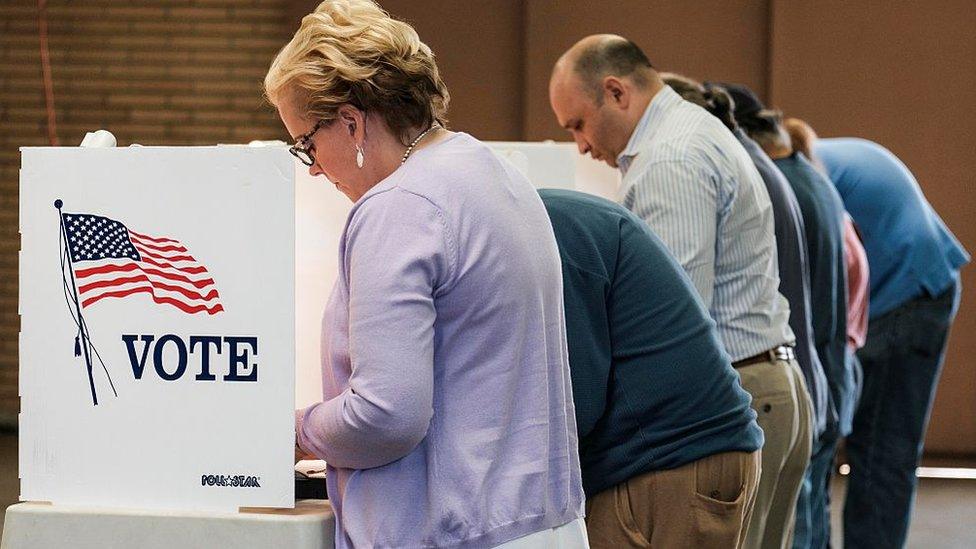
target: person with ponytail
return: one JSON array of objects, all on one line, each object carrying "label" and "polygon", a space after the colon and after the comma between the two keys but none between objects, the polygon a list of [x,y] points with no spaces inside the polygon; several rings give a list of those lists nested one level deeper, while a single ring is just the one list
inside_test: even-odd
[{"label": "person with ponytail", "polygon": [[810,467],[797,507],[797,519],[794,542],[794,548],[825,547],[829,541],[829,528],[827,482],[830,476],[839,439],[850,432],[853,413],[860,389],[858,369],[847,358],[847,273],[845,261],[844,234],[845,207],[837,191],[826,177],[801,152],[794,150],[788,133],[782,123],[782,112],[767,108],[749,88],[735,84],[722,84],[734,99],[736,121],[765,151],[784,174],[795,193],[803,215],[810,260],[813,333],[817,351],[827,377],[834,414],[828,418],[828,426],[815,443]]},{"label": "person with ponytail", "polygon": [[814,436],[823,431],[829,411],[825,374],[813,343],[810,298],[809,261],[803,218],[793,190],[782,173],[765,153],[737,124],[733,115],[734,103],[726,91],[718,85],[705,85],[688,77],[673,73],[662,73],[663,81],[685,99],[704,108],[725,124],[748,152],[763,179],[773,207],[781,292],[790,303],[790,325],[797,339],[795,350],[813,405]]},{"label": "person with ponytail", "polygon": [[[785,177],[757,143],[747,136],[734,120],[734,101],[721,86],[710,84],[705,85],[688,77],[673,73],[662,73],[663,81],[685,99],[702,107],[721,121],[733,133],[749,154],[760,173],[772,202],[780,280],[780,291],[790,303],[790,325],[796,337],[795,351],[812,403],[812,420],[813,428],[811,443],[816,441],[826,427],[828,416],[833,413],[829,403],[826,376],[814,345],[811,311],[809,260],[803,217],[795,195]],[[775,444],[780,433],[767,433],[768,444]],[[782,521],[792,526],[795,520],[793,516],[784,516]],[[808,460],[811,447],[797,448],[797,452],[805,452]],[[794,498],[809,488],[805,482],[798,487],[799,492]]]}]

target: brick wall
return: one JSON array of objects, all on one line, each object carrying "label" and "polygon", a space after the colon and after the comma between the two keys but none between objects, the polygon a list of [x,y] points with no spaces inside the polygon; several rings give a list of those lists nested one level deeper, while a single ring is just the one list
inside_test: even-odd
[{"label": "brick wall", "polygon": [[[272,109],[262,102],[260,83],[273,56],[295,30],[291,2],[280,0],[48,0],[47,16],[58,135],[62,145],[77,145],[87,131],[103,127],[115,133],[121,144],[180,145],[248,142],[253,139],[287,139]],[[19,146],[47,145],[46,115],[38,39],[36,0],[1,0],[0,5],[0,426],[14,425],[19,407],[17,388],[19,318],[17,312],[18,182]]]}]

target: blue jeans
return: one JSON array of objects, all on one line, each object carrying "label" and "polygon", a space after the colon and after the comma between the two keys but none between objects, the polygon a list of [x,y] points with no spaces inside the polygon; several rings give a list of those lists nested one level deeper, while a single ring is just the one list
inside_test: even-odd
[{"label": "blue jeans", "polygon": [[[848,411],[848,417],[828,424],[826,430],[814,442],[810,463],[797,502],[796,519],[792,549],[825,549],[830,547],[831,528],[830,521],[830,487],[839,440],[850,433],[851,415]],[[854,400],[851,407],[855,405],[863,383],[862,369],[856,354],[849,347],[845,354],[847,369],[851,376],[853,385],[851,389]]]},{"label": "blue jeans", "polygon": [[812,455],[797,502],[796,521],[792,549],[823,549],[829,547],[830,537],[830,484],[838,441],[837,429],[829,427],[814,443]]},{"label": "blue jeans", "polygon": [[869,323],[867,344],[857,353],[863,367],[864,383],[860,402],[854,417],[853,430],[847,439],[846,451],[851,469],[844,515],[844,546],[849,549],[872,548],[902,548],[906,540],[916,489],[916,468],[921,457],[924,437],[944,356],[949,329],[958,306],[960,289],[958,282],[936,297],[924,296],[911,301]]}]

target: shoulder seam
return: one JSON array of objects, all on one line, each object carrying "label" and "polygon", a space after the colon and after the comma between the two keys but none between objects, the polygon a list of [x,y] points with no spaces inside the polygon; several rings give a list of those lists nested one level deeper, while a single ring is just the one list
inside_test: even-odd
[{"label": "shoulder seam", "polygon": [[459,257],[458,240],[455,236],[453,229],[442,208],[427,196],[410,190],[398,185],[394,185],[386,189],[381,190],[369,196],[357,206],[357,210],[367,202],[375,197],[394,191],[398,191],[408,195],[416,197],[428,203],[434,210],[438,220],[443,228],[447,242],[448,252],[448,266],[449,270],[446,285],[438,289],[437,294],[450,289],[456,280],[459,261]]}]

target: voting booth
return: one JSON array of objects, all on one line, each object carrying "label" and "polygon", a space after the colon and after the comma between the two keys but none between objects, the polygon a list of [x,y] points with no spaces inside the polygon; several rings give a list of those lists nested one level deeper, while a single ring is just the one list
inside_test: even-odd
[{"label": "voting booth", "polygon": [[21,246],[20,259],[20,457],[21,498],[61,504],[227,511],[243,506],[290,507],[294,504],[291,461],[295,351],[294,166],[287,152],[243,147],[24,148],[22,152],[20,207]]},{"label": "voting booth", "polygon": [[577,146],[573,143],[547,141],[545,142],[488,142],[492,149],[518,167],[537,188],[553,188],[570,189],[596,195],[611,200],[615,200],[619,188],[620,176],[618,171],[611,168],[606,164],[580,154]]},{"label": "voting booth", "polygon": [[[21,501],[7,510],[3,547],[53,547],[68,543],[78,547],[202,545],[217,536],[236,546],[331,546],[335,519],[326,501],[295,501],[293,463],[293,410],[321,400],[320,324],[323,308],[336,277],[339,240],[352,204],[323,177],[314,177],[280,145],[232,147],[23,148],[20,196],[21,251],[20,256],[20,453]],[[521,170],[536,187],[573,188],[612,198],[619,178],[614,170],[580,155],[572,143],[489,143],[498,155]],[[324,463],[302,462],[300,470],[321,470]]]},{"label": "voting booth", "polygon": [[[299,164],[296,179],[297,212],[296,216],[298,292],[300,298],[297,304],[298,349],[296,403],[299,409],[321,400],[320,323],[323,307],[335,282],[338,265],[338,244],[352,204],[324,178],[311,176],[306,167]],[[620,177],[618,172],[605,164],[579,154],[575,143],[543,142],[487,142],[500,157],[511,163],[523,173],[536,188],[574,189],[613,200],[617,193]]]},{"label": "voting booth", "polygon": [[227,545],[262,548],[280,543],[295,547],[331,547],[335,520],[327,502],[295,502],[293,465],[296,340],[296,163],[285,148],[217,147],[23,148],[20,197],[20,411],[19,470],[22,503],[7,509],[2,547],[153,547]]}]

